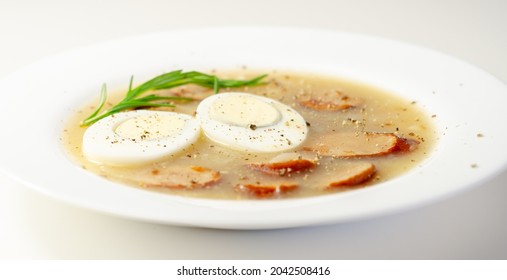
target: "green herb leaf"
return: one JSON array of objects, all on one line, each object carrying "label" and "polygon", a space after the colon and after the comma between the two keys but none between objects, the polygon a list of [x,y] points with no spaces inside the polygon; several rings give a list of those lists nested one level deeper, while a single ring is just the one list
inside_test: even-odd
[{"label": "green herb leaf", "polygon": [[111,108],[100,113],[107,99],[106,85],[103,83],[98,107],[93,113],[81,122],[81,126],[88,126],[105,117],[125,110],[152,107],[175,107],[172,101],[192,101],[193,99],[184,97],[174,96],[160,96],[153,94],[142,96],[147,92],[172,88],[188,84],[193,84],[212,89],[216,94],[222,88],[230,88],[246,86],[255,86],[263,84],[262,80],[267,76],[267,74],[256,77],[250,80],[230,80],[220,79],[216,76],[210,75],[195,71],[185,72],[181,70],[176,70],[158,76],[134,88],[133,87],[133,76],[131,77],[128,90],[123,100]]},{"label": "green herb leaf", "polygon": [[102,86],[101,92],[99,100],[99,105],[98,105],[96,110],[88,117],[82,122],[85,123],[92,119],[96,117],[106,102],[107,98],[107,88],[105,82]]}]

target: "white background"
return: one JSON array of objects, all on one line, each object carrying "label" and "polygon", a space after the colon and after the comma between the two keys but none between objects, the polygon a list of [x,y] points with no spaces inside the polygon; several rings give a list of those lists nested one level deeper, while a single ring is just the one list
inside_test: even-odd
[{"label": "white background", "polygon": [[[176,227],[138,222],[106,215],[68,205],[36,193],[0,174],[0,258],[9,259],[298,259],[507,259],[507,171],[491,181],[443,201],[413,210],[379,218],[336,225],[294,229],[265,231],[232,231]],[[422,45],[451,55],[476,65],[507,82],[507,1],[499,0],[432,0],[408,1],[396,0],[374,1],[272,0],[240,1],[224,0],[202,1],[195,0],[177,1],[163,0],[123,1],[60,1],[50,0],[40,1],[0,0],[0,77],[47,56],[89,44],[122,37],[186,27],[246,25],[312,27],[370,34]],[[0,91],[0,98],[8,93]]]}]

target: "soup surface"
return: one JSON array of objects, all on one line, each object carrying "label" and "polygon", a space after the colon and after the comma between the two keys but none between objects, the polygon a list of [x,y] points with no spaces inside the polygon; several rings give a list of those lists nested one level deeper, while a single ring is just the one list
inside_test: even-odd
[{"label": "soup surface", "polygon": [[[306,138],[301,144],[282,152],[245,152],[214,141],[202,133],[194,144],[176,154],[154,162],[122,166],[115,166],[90,161],[83,154],[83,136],[87,127],[80,127],[80,122],[95,110],[96,104],[83,106],[69,121],[64,131],[62,140],[71,157],[85,169],[106,178],[126,185],[169,194],[206,198],[235,199],[268,199],[306,197],[346,191],[375,185],[400,175],[421,163],[431,150],[436,138],[436,132],[431,123],[431,117],[421,110],[415,100],[406,100],[374,87],[334,77],[293,72],[239,70],[213,73],[221,78],[238,79],[251,78],[263,73],[268,73],[265,85],[221,90],[219,94],[226,92],[244,92],[271,98],[291,107],[303,117],[307,128]],[[151,109],[178,112],[194,116],[198,106],[203,99],[214,94],[212,90],[192,85],[156,92],[160,95],[175,95],[193,98],[193,101],[175,101],[176,107]],[[125,94],[125,90],[112,94],[104,108],[106,109],[121,100]],[[251,124],[250,129],[255,130],[256,126]]]}]

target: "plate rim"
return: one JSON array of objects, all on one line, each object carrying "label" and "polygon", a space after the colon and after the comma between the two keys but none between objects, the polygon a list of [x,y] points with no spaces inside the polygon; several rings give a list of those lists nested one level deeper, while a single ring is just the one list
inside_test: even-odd
[{"label": "plate rim", "polygon": [[[0,160],[0,171],[11,178],[40,192],[68,203],[94,210],[128,218],[161,223],[221,228],[242,229],[260,229],[294,227],[321,224],[337,223],[374,217],[387,214],[437,201],[453,195],[458,191],[464,191],[494,177],[507,168],[507,161],[493,169],[489,170],[488,174],[467,185],[445,193],[417,203],[410,203],[403,207],[385,208],[381,211],[366,213],[357,212],[353,215],[336,219],[328,216],[313,220],[295,219],[289,222],[279,224],[267,221],[263,222],[257,217],[256,223],[235,223],[214,221],[210,222],[196,222],[172,221],[152,216],[148,217],[142,214],[136,216],[132,213],[119,212],[115,210],[102,209],[88,205],[80,200],[74,200],[62,196],[25,179],[9,171],[3,160]],[[105,45],[116,45],[126,41],[137,40],[141,38],[162,36],[176,32],[208,32],[212,30],[221,30],[242,29],[246,27],[210,27],[204,28],[181,29],[164,32],[159,32],[107,41],[83,47],[48,57],[22,69],[16,71],[0,80],[0,84],[4,84],[20,75],[49,62],[84,52],[94,48],[100,48]],[[369,35],[318,29],[304,28],[296,28],[248,27],[249,30],[257,30],[265,32],[284,32],[288,31],[308,33],[319,32],[323,34],[333,34],[338,37],[343,36],[349,36],[375,41],[380,40],[384,43],[404,46],[410,48],[415,48],[420,51],[432,53],[440,57],[446,57],[453,62],[457,62],[496,80],[506,90],[505,84],[498,78],[477,67],[448,55],[426,48],[406,43]],[[335,195],[326,195],[324,199],[320,197],[304,198],[305,203],[314,204],[313,200],[336,200]],[[356,190],[345,194],[339,194],[340,198],[347,196],[359,196],[362,190]],[[183,202],[179,198],[172,200],[177,203],[185,203],[184,201],[192,200],[191,204],[195,203],[192,199],[185,198]],[[197,203],[203,207],[214,208],[213,203]],[[273,201],[257,201],[252,204],[273,204]],[[242,201],[237,203],[244,204]],[[280,204],[288,204],[284,202]]]}]

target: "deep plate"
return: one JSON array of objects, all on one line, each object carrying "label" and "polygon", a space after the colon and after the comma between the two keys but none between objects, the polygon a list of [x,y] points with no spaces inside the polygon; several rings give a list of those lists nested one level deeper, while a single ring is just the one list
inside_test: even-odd
[{"label": "deep plate", "polygon": [[[415,46],[373,37],[316,30],[276,28],[214,28],[177,31],[150,35],[100,44],[49,58],[11,75],[1,81],[3,108],[0,112],[0,124],[3,129],[0,148],[0,166],[8,175],[46,194],[80,206],[126,217],[162,223],[219,228],[244,229],[280,228],[341,222],[375,216],[405,209],[442,198],[474,185],[500,172],[507,164],[507,149],[502,148],[507,139],[506,130],[499,129],[498,122],[507,119],[507,87],[484,71],[445,55]],[[419,166],[398,178],[371,187],[349,192],[311,198],[270,201],[234,201],[195,199],[161,194],[123,186],[106,180],[82,169],[68,159],[59,140],[65,120],[79,107],[95,98],[102,83],[107,81],[109,88],[123,87],[133,73],[138,81],[173,69],[204,70],[215,68],[236,68],[244,65],[254,68],[288,69],[334,75],[374,85],[418,102],[429,114],[436,115],[435,121],[439,132],[439,139],[433,154]]]}]

